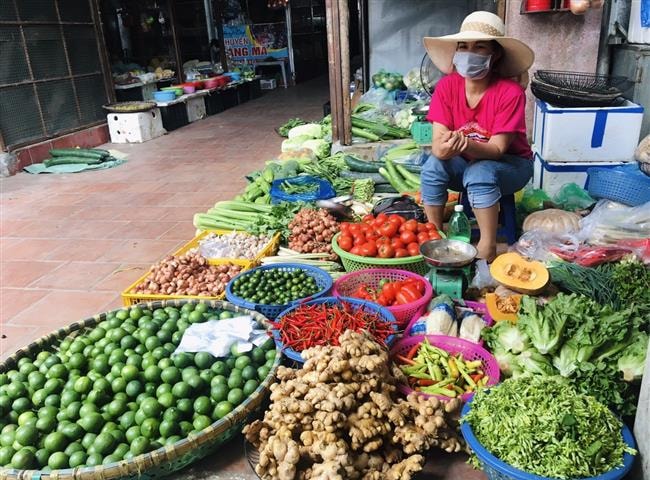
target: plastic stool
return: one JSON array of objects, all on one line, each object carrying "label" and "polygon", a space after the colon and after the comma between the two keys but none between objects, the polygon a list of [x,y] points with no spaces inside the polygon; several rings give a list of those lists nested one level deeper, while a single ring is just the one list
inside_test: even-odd
[{"label": "plastic stool", "polygon": [[[505,237],[508,245],[512,245],[517,241],[516,232],[516,215],[515,196],[513,193],[508,195],[503,195],[499,201],[499,216],[498,220],[500,226],[497,231],[497,236]],[[468,218],[474,217],[466,192],[465,191],[461,193],[461,202]],[[478,228],[471,231],[474,234],[479,232]]]}]

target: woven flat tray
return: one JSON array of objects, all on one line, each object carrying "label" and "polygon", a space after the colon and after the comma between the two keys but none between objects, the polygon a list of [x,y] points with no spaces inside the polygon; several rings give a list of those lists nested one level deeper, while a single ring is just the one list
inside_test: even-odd
[{"label": "woven flat tray", "polygon": [[134,101],[130,102],[122,102],[111,104],[103,105],[104,109],[111,113],[132,113],[145,112],[150,110],[156,107],[156,102]]},{"label": "woven flat tray", "polygon": [[[230,440],[240,433],[244,425],[257,415],[269,393],[269,387],[274,382],[276,371],[282,360],[282,353],[278,351],[273,365],[267,377],[247,399],[221,420],[215,422],[197,434],[186,437],[173,444],[127,460],[100,466],[57,470],[49,472],[0,468],[0,480],[29,480],[33,479],[46,480],[149,480],[168,475],[212,453],[222,444]],[[75,336],[87,329],[91,329],[106,318],[106,312],[65,327],[41,338],[24,348],[19,350],[0,364],[0,374],[15,367],[20,359],[27,356],[32,356],[57,344],[66,337]],[[179,307],[186,303],[206,303],[209,307],[249,315],[266,328],[270,328],[269,322],[263,315],[224,301],[169,300],[140,304],[144,307],[152,309],[170,306]]]}]

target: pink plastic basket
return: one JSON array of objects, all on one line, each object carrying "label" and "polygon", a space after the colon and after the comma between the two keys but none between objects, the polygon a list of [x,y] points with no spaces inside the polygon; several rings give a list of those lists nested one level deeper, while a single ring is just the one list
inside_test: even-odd
[{"label": "pink plastic basket", "polygon": [[[471,309],[475,312],[482,318],[486,325],[486,327],[490,327],[495,323],[489,312],[486,305],[482,303],[464,300],[463,299],[464,306]],[[424,313],[424,311],[421,311],[418,316],[414,316],[409,322],[404,331],[404,336],[410,336],[410,331],[413,326]],[[481,339],[478,345],[482,346],[485,342]]]},{"label": "pink plastic basket", "polygon": [[433,290],[429,282],[421,276],[415,273],[403,270],[385,269],[365,269],[352,272],[345,275],[336,280],[333,287],[333,296],[339,296],[350,297],[360,285],[365,284],[372,288],[378,288],[379,284],[381,280],[398,281],[402,281],[409,278],[413,278],[423,281],[425,287],[425,291],[423,297],[417,301],[402,305],[387,307],[390,312],[395,316],[398,328],[402,329],[414,319],[418,318],[422,315],[433,295]]},{"label": "pink plastic basket", "polygon": [[[464,360],[470,361],[481,360],[484,373],[489,377],[486,387],[493,386],[500,382],[500,372],[498,364],[495,358],[486,350],[477,344],[459,338],[453,337],[433,335],[415,335],[417,336],[404,337],[393,346],[390,352],[392,357],[399,355],[406,355],[414,346],[422,343],[426,337],[431,345],[446,351],[451,354],[462,354]],[[415,391],[407,385],[400,384],[398,387],[403,394],[407,395]],[[465,393],[460,398],[464,403],[473,397],[474,393]],[[427,396],[434,396],[440,400],[449,400],[449,398],[444,396],[434,395],[418,392],[419,394]]]}]

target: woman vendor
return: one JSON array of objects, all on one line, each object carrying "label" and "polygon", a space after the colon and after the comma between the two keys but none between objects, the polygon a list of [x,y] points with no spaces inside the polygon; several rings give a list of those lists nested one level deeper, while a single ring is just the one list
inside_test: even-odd
[{"label": "woman vendor", "polygon": [[432,155],[428,159],[422,171],[422,196],[428,220],[441,229],[448,189],[466,192],[480,230],[480,239],[477,246],[479,258],[492,261],[496,255],[496,234],[498,222],[499,201],[502,195],[513,194],[527,184],[533,173],[532,152],[526,138],[525,109],[525,89],[512,78],[526,75],[534,60],[534,53],[527,45],[515,39],[504,36],[505,26],[500,17],[489,12],[477,11],[467,16],[462,23],[459,33],[441,37],[424,37],[424,45],[433,62],[446,76],[439,81],[432,97],[427,118],[433,125]]}]

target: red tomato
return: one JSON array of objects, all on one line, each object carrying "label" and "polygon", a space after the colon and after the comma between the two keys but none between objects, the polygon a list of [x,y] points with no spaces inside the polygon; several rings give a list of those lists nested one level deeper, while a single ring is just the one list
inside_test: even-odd
[{"label": "red tomato", "polygon": [[434,230],[429,230],[429,238],[432,240],[436,240],[441,239],[441,236],[438,230],[436,229]]},{"label": "red tomato", "polygon": [[371,225],[364,223],[363,223],[359,225],[359,230],[364,233],[369,233],[367,232],[373,231],[373,227]]},{"label": "red tomato", "polygon": [[360,226],[360,224],[356,223],[350,223],[348,229],[351,234],[357,233],[361,231]]},{"label": "red tomato", "polygon": [[405,220],[404,218],[398,215],[394,214],[388,217],[388,220],[394,223],[399,226],[403,224]]},{"label": "red tomato", "polygon": [[413,232],[417,232],[418,227],[418,223],[416,219],[407,220],[404,224],[406,230]]},{"label": "red tomato", "polygon": [[380,235],[376,232],[374,230],[370,230],[372,231],[367,232],[365,236],[368,241],[375,241],[379,239],[380,237]]},{"label": "red tomato", "polygon": [[373,257],[377,256],[377,247],[375,243],[376,242],[369,241],[360,246],[361,255],[365,257]]},{"label": "red tomato", "polygon": [[426,224],[420,223],[418,223],[417,232],[419,233],[423,232],[427,232],[428,230],[426,226]]},{"label": "red tomato", "polygon": [[349,233],[350,223],[348,222],[344,222],[340,224],[339,227],[341,233]]},{"label": "red tomato", "polygon": [[380,245],[385,245],[385,244],[389,245],[391,244],[391,240],[389,237],[383,236],[381,236],[375,240],[375,242],[379,248]]},{"label": "red tomato", "polygon": [[418,233],[417,238],[418,242],[420,245],[425,242],[430,240],[430,238],[429,234],[425,231],[426,232],[422,232]]},{"label": "red tomato", "polygon": [[407,249],[403,248],[397,248],[395,254],[395,258],[399,258],[408,257],[409,255],[409,253]]},{"label": "red tomato", "polygon": [[391,246],[395,249],[404,248],[405,244],[401,241],[400,237],[393,237],[391,240]]},{"label": "red tomato", "polygon": [[357,234],[353,235],[353,242],[354,246],[359,246],[365,243],[366,243],[366,239],[365,235],[361,234]]},{"label": "red tomato", "polygon": [[365,215],[362,219],[362,222],[367,223],[372,223],[375,219],[375,217],[371,214],[367,214],[369,215]]},{"label": "red tomato", "polygon": [[378,245],[378,254],[379,258],[393,258],[395,254],[395,249],[389,244],[391,243],[383,243],[385,244]]},{"label": "red tomato", "polygon": [[394,282],[389,282],[385,284],[384,284],[381,291],[381,295],[383,296],[390,302],[394,301],[397,291],[396,287]]},{"label": "red tomato", "polygon": [[360,256],[361,254],[361,249],[359,245],[356,245],[350,249],[350,252],[351,254]]},{"label": "red tomato", "polygon": [[380,213],[376,216],[376,220],[377,220],[382,223],[388,220],[389,216],[384,213]]},{"label": "red tomato", "polygon": [[424,294],[425,288],[423,281],[413,278],[409,278],[403,283],[408,284],[410,284],[416,287],[417,290],[422,294]]},{"label": "red tomato", "polygon": [[415,242],[414,242],[407,244],[407,250],[410,256],[413,256],[420,255],[419,249],[419,245]]},{"label": "red tomato", "polygon": [[417,241],[417,236],[411,231],[405,231],[401,233],[400,238],[403,243],[407,245],[409,244]]},{"label": "red tomato", "polygon": [[410,284],[403,285],[401,289],[396,293],[396,298],[397,304],[404,304],[413,302],[420,299],[422,296],[415,285],[408,283]]},{"label": "red tomato", "polygon": [[429,222],[425,224],[426,228],[430,231],[433,230],[437,231],[437,226],[436,228],[435,224]]},{"label": "red tomato", "polygon": [[379,226],[379,230],[381,234],[388,237],[392,237],[396,235],[398,231],[398,227],[394,222],[386,221]]},{"label": "red tomato", "polygon": [[353,244],[353,239],[350,235],[344,234],[343,234],[338,237],[338,244],[340,248],[347,252],[349,252],[352,247],[353,247],[354,243]]}]

